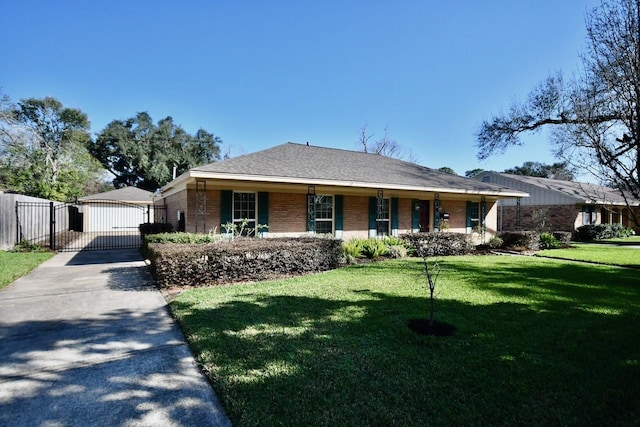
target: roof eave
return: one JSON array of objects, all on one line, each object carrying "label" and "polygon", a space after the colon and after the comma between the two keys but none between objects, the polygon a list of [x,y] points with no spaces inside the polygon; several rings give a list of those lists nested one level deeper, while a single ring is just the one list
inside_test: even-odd
[{"label": "roof eave", "polygon": [[183,189],[182,187],[186,188],[187,183],[191,181],[196,177],[192,176],[193,170],[189,170],[171,181],[160,188],[160,193],[163,198],[171,194],[173,194]]},{"label": "roof eave", "polygon": [[[406,185],[398,184],[335,180],[278,176],[253,175],[243,174],[221,173],[194,170],[190,170],[188,177],[181,180],[186,183],[188,178],[195,179],[214,179],[240,181],[250,181],[274,183],[334,186],[341,187],[412,191],[440,193],[481,195],[510,198],[529,197],[529,193],[514,190],[502,191],[488,191],[461,189],[457,190],[452,188]],[[170,188],[168,186],[184,177],[185,173],[162,189],[163,193]],[[172,187],[179,185],[177,181]]]}]

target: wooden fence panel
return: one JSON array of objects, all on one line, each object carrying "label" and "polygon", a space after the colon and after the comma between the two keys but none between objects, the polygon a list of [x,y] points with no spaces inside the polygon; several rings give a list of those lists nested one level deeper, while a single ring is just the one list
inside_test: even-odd
[{"label": "wooden fence panel", "polygon": [[[49,203],[49,200],[33,197],[18,194],[6,193],[0,193],[0,250],[8,250],[14,247],[18,236],[18,227],[16,213],[16,202],[43,203]],[[48,233],[49,227],[49,214],[47,210],[45,214],[32,215],[28,220],[37,223],[37,229],[42,229],[40,232]],[[44,208],[42,211],[45,212]],[[54,203],[59,204],[59,202]]]}]

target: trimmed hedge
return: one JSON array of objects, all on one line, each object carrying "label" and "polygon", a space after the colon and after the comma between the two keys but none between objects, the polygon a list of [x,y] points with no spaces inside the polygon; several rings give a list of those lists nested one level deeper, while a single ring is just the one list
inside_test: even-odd
[{"label": "trimmed hedge", "polygon": [[160,233],[146,236],[147,243],[164,243],[193,244],[216,243],[224,238],[220,235],[201,234],[181,232],[172,233]]},{"label": "trimmed hedge", "polygon": [[523,248],[529,250],[539,250],[540,246],[540,237],[538,233],[533,231],[509,231],[507,232],[502,232],[498,235],[503,241],[503,247],[510,248]]},{"label": "trimmed hedge", "polygon": [[562,246],[567,247],[570,245],[572,237],[572,233],[571,232],[563,231],[556,231],[552,233],[553,237],[558,240],[561,244]]},{"label": "trimmed hedge", "polygon": [[202,234],[182,232],[168,232],[166,233],[152,234],[143,236],[142,252],[148,259],[149,255],[148,246],[151,243],[156,243],[167,244],[171,243],[178,244],[199,244],[214,243],[222,240],[224,236],[211,234]]},{"label": "trimmed hedge", "polygon": [[584,225],[576,229],[576,239],[582,241],[600,240],[603,239],[623,237],[628,237],[633,234],[632,230],[628,229],[620,224],[592,224],[588,225]]},{"label": "trimmed hedge", "polygon": [[280,238],[258,239],[249,238],[205,244],[170,244],[148,243],[148,256],[151,262],[150,269],[158,285],[164,289],[179,286],[210,286],[238,282],[267,280],[289,275],[299,275],[330,270],[338,267],[342,253],[341,240],[322,238]]},{"label": "trimmed hedge", "polygon": [[173,226],[169,223],[144,223],[139,225],[139,230],[142,236],[153,235],[163,233],[168,233],[173,231]]},{"label": "trimmed hedge", "polygon": [[440,232],[430,232],[426,233],[410,233],[399,236],[406,241],[413,252],[419,256],[438,256],[463,255],[472,251],[473,247],[468,235],[460,233]]}]

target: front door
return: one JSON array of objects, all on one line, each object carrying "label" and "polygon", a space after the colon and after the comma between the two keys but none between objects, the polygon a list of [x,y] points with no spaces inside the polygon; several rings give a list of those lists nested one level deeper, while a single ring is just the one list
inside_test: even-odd
[{"label": "front door", "polygon": [[430,232],[430,202],[427,200],[421,200],[420,203],[420,223],[419,221],[420,232]]}]

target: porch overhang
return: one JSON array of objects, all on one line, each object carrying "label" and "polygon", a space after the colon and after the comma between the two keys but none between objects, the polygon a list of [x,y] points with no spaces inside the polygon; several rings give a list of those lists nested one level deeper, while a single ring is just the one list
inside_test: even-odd
[{"label": "porch overhang", "polygon": [[529,197],[528,193],[510,189],[488,190],[407,185],[379,182],[366,182],[292,177],[220,173],[215,173],[195,170],[191,170],[181,175],[166,185],[161,190],[161,196],[166,197],[186,189],[195,189],[196,180],[207,180],[208,189],[229,189],[271,191],[277,191],[295,193],[306,193],[309,186],[314,186],[316,194],[324,193],[359,194],[374,194],[379,190],[385,191],[385,195],[392,197],[400,197],[427,198],[435,194],[446,195],[451,199],[465,200],[471,196],[478,197],[485,197],[491,200],[520,198]]}]

